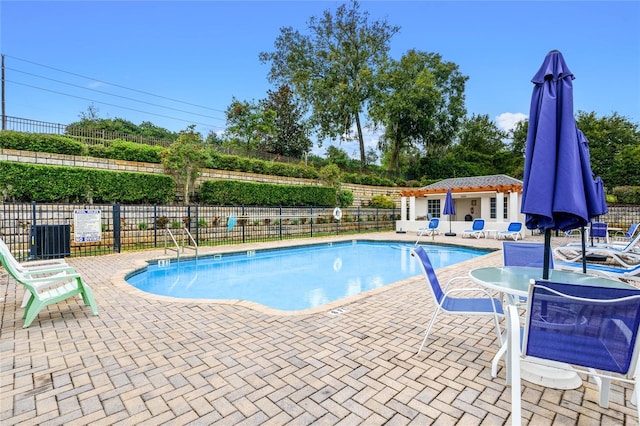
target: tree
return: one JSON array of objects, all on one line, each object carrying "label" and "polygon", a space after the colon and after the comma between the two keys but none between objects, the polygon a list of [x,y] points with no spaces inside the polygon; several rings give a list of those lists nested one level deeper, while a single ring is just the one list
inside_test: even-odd
[{"label": "tree", "polygon": [[227,134],[232,138],[236,138],[247,154],[251,151],[258,150],[260,145],[270,144],[269,140],[275,137],[275,127],[276,113],[272,110],[264,110],[254,102],[242,101],[233,98],[226,112],[227,124]]},{"label": "tree", "polygon": [[203,144],[201,135],[194,130],[196,126],[192,125],[185,130],[180,132],[178,139],[165,150],[162,155],[163,166],[167,172],[175,177],[178,184],[183,186],[183,198],[185,206],[189,204],[190,194],[194,191],[195,182],[207,162],[208,156]]},{"label": "tree", "polygon": [[[595,112],[587,113],[580,110],[576,116],[576,122],[578,127],[584,134],[589,141],[589,146],[592,170],[596,176],[601,176],[606,187],[610,189],[616,186],[627,185],[631,182],[623,171],[629,154],[636,147],[640,146],[640,131],[637,123],[633,123],[628,119],[615,113],[610,116],[597,117]],[[620,159],[620,163],[615,159]]]},{"label": "tree", "polygon": [[379,147],[383,152],[387,152],[387,177],[390,178],[393,170],[399,175],[401,167],[400,162],[402,152],[410,147],[423,146],[428,155],[440,151],[451,144],[460,121],[465,116],[464,99],[464,86],[468,78],[460,73],[456,64],[449,62],[443,62],[440,55],[410,50],[398,61],[389,61],[382,68],[377,80],[377,89],[372,96],[371,109],[371,116],[375,123],[384,126],[384,132],[379,142]]},{"label": "tree", "polygon": [[471,118],[466,118],[461,127],[458,137],[458,142],[459,146],[463,152],[476,154],[479,153],[492,155],[505,149],[503,140],[508,136],[507,133],[499,129],[495,123],[490,120],[488,115],[479,115],[473,114]]},{"label": "tree", "polygon": [[382,63],[386,60],[391,37],[399,31],[399,27],[389,25],[386,21],[369,22],[367,11],[360,13],[358,1],[353,0],[348,7],[344,4],[338,7],[334,17],[328,9],[320,18],[311,17],[308,23],[309,34],[303,34],[289,27],[281,28],[281,33],[275,41],[275,52],[261,52],[259,58],[264,63],[271,62],[270,81],[289,85],[297,95],[311,106],[311,122],[317,130],[320,141],[326,138],[346,140],[351,140],[352,127],[355,122],[357,139],[359,143],[361,168],[365,166],[365,148],[360,114],[365,110],[374,88],[374,77]]},{"label": "tree", "polygon": [[276,115],[274,124],[275,128],[275,133],[273,138],[268,138],[262,146],[263,151],[295,158],[299,158],[309,151],[313,145],[308,136],[309,131],[308,126],[303,118],[304,110],[295,102],[293,93],[288,85],[281,85],[277,91],[268,90],[268,98],[261,101],[260,105],[263,111],[274,111]]},{"label": "tree", "polygon": [[336,146],[329,145],[325,151],[325,155],[327,159],[330,164],[334,164],[343,170],[348,170],[350,160],[348,155],[346,151]]},{"label": "tree", "polygon": [[113,132],[118,134],[136,136],[173,141],[178,137],[177,133],[168,130],[155,125],[148,121],[144,121],[139,126],[128,120],[122,118],[106,119],[99,118],[99,109],[92,103],[87,109],[87,111],[79,114],[80,121],[69,124],[66,129],[67,133],[71,133],[71,129],[80,129],[92,131],[102,131]]},{"label": "tree", "polygon": [[510,131],[510,135],[511,142],[507,148],[515,155],[524,158],[525,153],[526,141],[528,129],[528,119],[525,119],[516,123],[515,127]]},{"label": "tree", "polygon": [[213,147],[221,147],[224,143],[224,139],[219,135],[215,132],[211,130],[207,136],[205,140],[205,144],[206,144]]}]

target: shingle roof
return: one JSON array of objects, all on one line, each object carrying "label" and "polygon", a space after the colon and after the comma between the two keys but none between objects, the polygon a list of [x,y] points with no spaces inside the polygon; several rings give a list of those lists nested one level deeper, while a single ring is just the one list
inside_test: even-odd
[{"label": "shingle roof", "polygon": [[503,174],[498,175],[478,176],[473,177],[451,178],[445,179],[427,186],[417,189],[402,191],[400,196],[422,196],[426,194],[438,194],[446,192],[449,188],[453,193],[460,192],[488,192],[492,191],[501,192],[515,191],[522,192],[522,181]]},{"label": "shingle roof", "polygon": [[522,185],[523,182],[519,180],[503,174],[498,175],[478,176],[473,177],[451,178],[446,179],[421,188],[422,189],[441,189],[439,188],[450,189],[484,187],[508,186],[515,185]]}]

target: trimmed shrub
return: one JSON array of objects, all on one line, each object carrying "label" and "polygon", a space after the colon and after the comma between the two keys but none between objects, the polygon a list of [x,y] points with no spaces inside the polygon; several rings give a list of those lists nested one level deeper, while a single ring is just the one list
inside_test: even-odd
[{"label": "trimmed shrub", "polygon": [[395,208],[395,204],[394,201],[383,195],[376,195],[374,196],[373,196],[370,202],[370,207],[389,209]]},{"label": "trimmed shrub", "polygon": [[0,167],[0,186],[4,199],[18,201],[108,203],[119,202],[125,204],[156,203],[166,203],[173,200],[175,196],[175,181],[170,176],[125,172],[118,172],[72,167],[47,166],[8,162],[1,162]]},{"label": "trimmed shrub", "polygon": [[202,183],[199,193],[199,201],[205,204],[220,205],[252,205],[275,206],[283,205],[288,206],[331,206],[336,204],[336,194],[334,188],[317,186],[282,185],[234,181],[213,180]]},{"label": "trimmed shrub", "polygon": [[629,204],[640,204],[640,186],[621,186],[613,188],[612,193],[618,203]]},{"label": "trimmed shrub", "polygon": [[11,131],[2,131],[0,134],[0,148],[39,152],[45,152],[70,155],[86,155],[87,151],[84,144],[63,136],[46,134],[30,133],[23,133]]}]

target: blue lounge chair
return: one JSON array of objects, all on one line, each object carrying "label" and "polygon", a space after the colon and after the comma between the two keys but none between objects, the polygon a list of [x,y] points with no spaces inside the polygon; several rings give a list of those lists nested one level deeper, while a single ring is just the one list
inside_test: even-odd
[{"label": "blue lounge chair", "polygon": [[580,245],[568,244],[554,248],[554,255],[561,260],[568,262],[575,262],[581,260],[583,256],[591,256],[595,255],[608,257],[614,262],[626,268],[633,268],[640,264],[640,232],[625,246],[620,245],[606,244],[590,246],[586,246],[584,254]]},{"label": "blue lounge chair", "polygon": [[512,239],[517,242],[518,238],[522,239],[523,237],[522,232],[521,234],[523,224],[520,222],[511,222],[509,225],[507,230],[498,232],[497,237],[499,239],[503,238],[507,239],[508,238]]},{"label": "blue lounge chair", "polygon": [[462,237],[474,237],[478,239],[482,236],[484,236],[484,229],[485,223],[484,219],[477,218],[479,219],[473,219],[472,229],[466,230],[462,233]]},{"label": "blue lounge chair", "polygon": [[621,239],[624,241],[630,241],[634,236],[639,227],[639,223],[632,223],[629,228],[626,232],[618,232],[613,234],[612,237],[614,238]]},{"label": "blue lounge chair", "polygon": [[431,218],[427,227],[418,228],[417,233],[418,231],[418,237],[415,244],[416,246],[423,235],[429,236],[433,236],[437,234],[439,235],[440,233],[438,229],[437,229],[439,225],[439,218]]},{"label": "blue lounge chair", "polygon": [[[640,264],[627,268],[604,264],[587,263],[587,273],[595,275],[600,275],[611,278],[632,281],[638,281],[640,284]],[[554,262],[558,270],[566,270],[576,272],[582,272],[582,263],[559,261],[561,262]]]}]

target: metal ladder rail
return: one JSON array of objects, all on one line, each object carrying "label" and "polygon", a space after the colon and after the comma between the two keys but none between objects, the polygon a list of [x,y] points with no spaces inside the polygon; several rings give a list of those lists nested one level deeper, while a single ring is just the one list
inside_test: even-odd
[{"label": "metal ladder rail", "polygon": [[[196,259],[197,259],[198,255],[198,246],[195,240],[192,235],[186,227],[182,227],[183,233],[183,253],[185,248],[188,248],[194,250]],[[184,245],[184,240],[185,232],[192,244],[190,245]]]},{"label": "metal ladder rail", "polygon": [[[164,240],[164,253],[167,254],[167,250],[171,250],[176,252],[177,254],[177,260],[181,259],[180,258],[180,247],[173,234],[168,228],[165,229]],[[168,247],[168,242],[167,235],[170,237],[173,242],[175,246],[175,248],[171,247]]]},{"label": "metal ladder rail", "polygon": [[[186,228],[182,228],[182,247],[178,242],[175,237],[173,233],[170,229],[165,229],[165,242],[164,246],[165,250],[164,253],[166,254],[168,249],[176,252],[178,262],[180,259],[180,255],[181,251],[184,253],[185,248],[193,249],[195,252],[196,260],[198,256],[198,247],[196,241],[190,233]],[[169,246],[167,235],[170,237],[173,242],[174,248]],[[192,245],[185,245],[185,238],[187,235]]]}]

